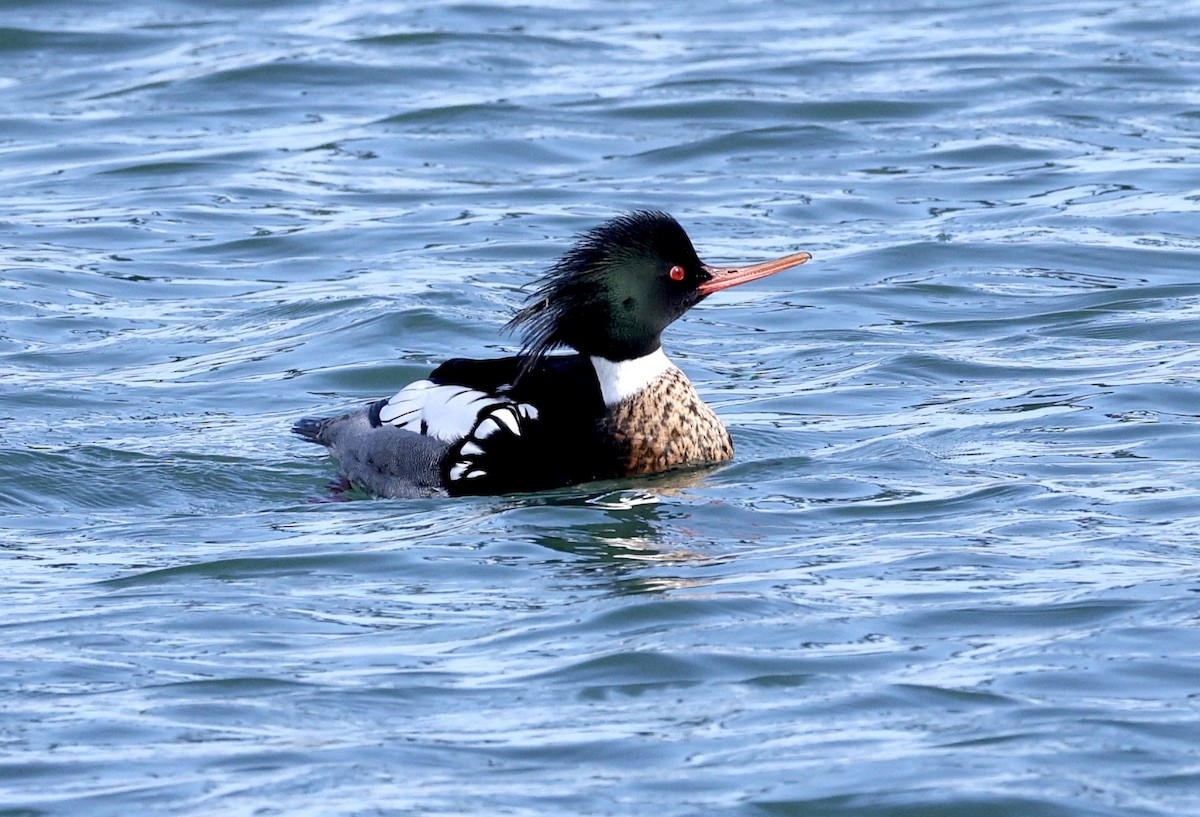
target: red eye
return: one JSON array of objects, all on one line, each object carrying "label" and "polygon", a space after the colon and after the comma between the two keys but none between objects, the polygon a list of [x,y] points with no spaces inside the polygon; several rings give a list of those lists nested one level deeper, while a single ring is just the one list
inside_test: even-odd
[{"label": "red eye", "polygon": [[679,265],[674,265],[669,271],[669,277],[675,281],[682,281],[686,275],[685,269]]}]

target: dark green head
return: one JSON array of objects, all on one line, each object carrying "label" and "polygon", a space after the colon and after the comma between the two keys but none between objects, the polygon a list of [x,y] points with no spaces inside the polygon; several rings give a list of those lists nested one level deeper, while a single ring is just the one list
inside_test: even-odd
[{"label": "dark green head", "polygon": [[556,347],[570,347],[582,353],[617,360],[637,358],[658,348],[662,331],[703,297],[696,288],[707,276],[686,232],[666,213],[641,211],[616,217],[586,233],[546,274],[537,290],[507,326],[523,330],[524,354],[537,358]]},{"label": "dark green head", "polygon": [[531,364],[554,348],[569,347],[581,353],[617,361],[638,358],[659,349],[663,330],[711,292],[776,272],[809,259],[807,252],[752,267],[723,269],[708,266],[700,260],[687,234],[672,216],[659,211],[638,211],[616,217],[586,233],[544,276],[538,289],[505,328],[522,330],[524,344],[522,352]]}]

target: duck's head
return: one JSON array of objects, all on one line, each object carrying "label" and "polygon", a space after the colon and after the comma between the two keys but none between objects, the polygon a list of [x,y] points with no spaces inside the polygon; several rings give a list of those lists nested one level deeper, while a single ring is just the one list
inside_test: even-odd
[{"label": "duck's head", "polygon": [[671,215],[654,211],[639,211],[621,215],[587,232],[546,274],[539,287],[506,327],[521,330],[524,343],[522,352],[530,365],[554,348],[570,347],[583,354],[619,361],[638,358],[659,349],[663,330],[709,294],[802,264],[812,256],[803,252],[748,266],[727,268],[713,267],[701,261],[685,231]]}]

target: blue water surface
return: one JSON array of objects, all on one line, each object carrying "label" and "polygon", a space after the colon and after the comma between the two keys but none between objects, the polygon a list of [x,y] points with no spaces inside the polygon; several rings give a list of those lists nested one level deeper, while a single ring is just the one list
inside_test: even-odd
[{"label": "blue water surface", "polygon": [[[1200,2],[1095,0],[699,4],[660,0],[457,3],[339,0],[132,3],[31,0],[0,4],[0,780],[0,815],[792,815],[1060,817],[1200,814]],[[574,233],[637,206],[674,212],[708,261],[738,263],[808,249],[814,262],[706,301],[666,334],[667,350],[732,429],[738,457],[722,469],[528,495],[452,500],[330,502],[335,463],[287,433],[292,420],[385,397],[447,357],[510,354],[519,342],[498,330]]]}]

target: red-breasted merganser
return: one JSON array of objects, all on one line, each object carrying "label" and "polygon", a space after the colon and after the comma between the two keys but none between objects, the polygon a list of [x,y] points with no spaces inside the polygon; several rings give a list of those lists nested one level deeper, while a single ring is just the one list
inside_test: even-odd
[{"label": "red-breasted merganser", "polygon": [[[804,252],[749,266],[723,269],[702,263],[680,223],[663,212],[639,211],[617,217],[586,233],[550,270],[506,328],[522,332],[523,348],[517,356],[484,360],[452,359],[391,397],[339,417],[300,420],[292,430],[307,440],[327,446],[341,464],[344,478],[372,495],[384,497],[510,493],[541,490],[601,479],[618,478],[730,461],[734,448],[726,428],[660,348],[663,330],[709,294],[785,270],[810,260]],[[576,354],[548,355],[562,346]]]}]

